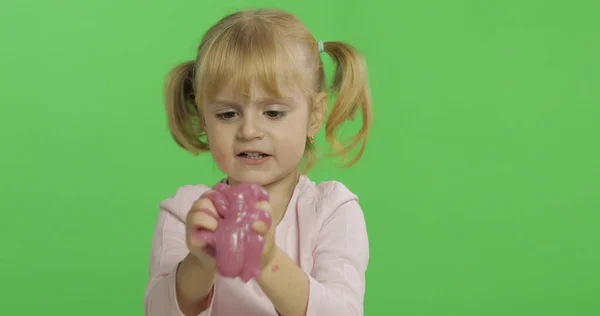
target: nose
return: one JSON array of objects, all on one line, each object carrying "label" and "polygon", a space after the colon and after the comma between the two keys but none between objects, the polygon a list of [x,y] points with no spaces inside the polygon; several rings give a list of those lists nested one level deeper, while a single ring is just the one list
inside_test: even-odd
[{"label": "nose", "polygon": [[247,114],[243,117],[241,126],[238,131],[238,138],[242,140],[248,140],[257,139],[263,138],[264,135],[258,118],[252,116],[254,115]]}]

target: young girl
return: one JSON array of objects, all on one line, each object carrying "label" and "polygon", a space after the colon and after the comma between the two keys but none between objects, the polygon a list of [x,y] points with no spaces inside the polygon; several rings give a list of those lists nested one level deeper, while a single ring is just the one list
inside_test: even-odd
[{"label": "young girl", "polygon": [[[296,17],[284,10],[242,10],[224,18],[206,33],[198,49],[197,59],[177,66],[168,77],[166,102],[171,135],[180,146],[194,153],[209,152],[220,169],[227,174],[227,184],[256,183],[264,187],[270,195],[269,203],[261,206],[271,213],[273,224],[269,230],[262,222],[255,222],[252,229],[265,237],[260,278],[244,283],[238,278],[225,278],[216,273],[215,260],[205,243],[194,237],[197,229],[215,230],[219,223],[215,207],[206,196],[212,185],[190,185],[179,188],[174,195],[162,202],[152,243],[150,277],[145,297],[145,315],[257,316],[274,315],[346,316],[363,314],[365,275],[369,259],[369,248],[364,217],[356,196],[341,183],[332,181],[316,184],[298,170],[307,170],[315,159],[314,137],[326,120],[326,137],[336,156],[345,157],[358,145],[358,154],[345,165],[350,166],[360,158],[366,143],[371,117],[371,103],[365,62],[355,49],[343,42],[318,42]],[[328,117],[324,70],[320,55],[324,51],[336,62],[337,69],[330,90],[337,98]],[[363,126],[356,135],[343,143],[336,140],[339,128],[345,122],[354,118],[361,109]]]}]

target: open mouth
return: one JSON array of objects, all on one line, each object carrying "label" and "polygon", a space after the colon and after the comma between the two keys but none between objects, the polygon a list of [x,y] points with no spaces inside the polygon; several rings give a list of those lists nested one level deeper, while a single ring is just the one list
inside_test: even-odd
[{"label": "open mouth", "polygon": [[250,159],[255,159],[257,160],[269,157],[270,155],[258,152],[243,152],[237,155],[237,156],[241,158]]}]

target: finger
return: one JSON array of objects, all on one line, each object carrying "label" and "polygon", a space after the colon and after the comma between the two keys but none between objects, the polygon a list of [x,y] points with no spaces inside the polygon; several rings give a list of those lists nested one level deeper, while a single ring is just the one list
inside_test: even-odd
[{"label": "finger", "polygon": [[206,230],[211,231],[215,231],[218,225],[218,220],[209,210],[205,209],[201,209],[201,210],[188,214],[188,220],[187,224],[189,228],[190,232],[193,231]]},{"label": "finger", "polygon": [[[215,260],[214,256],[216,255],[216,250],[214,245],[205,242],[201,240],[189,238],[190,240],[188,245],[190,252],[198,258],[205,264],[213,265],[215,264]],[[204,233],[208,233],[205,230]]]},{"label": "finger", "polygon": [[211,241],[213,241],[214,237],[210,231],[204,230],[199,230],[195,231],[191,231],[187,239],[188,241],[188,246],[191,249],[189,250],[198,251],[202,249],[207,246],[212,244]]},{"label": "finger", "polygon": [[223,207],[227,204],[227,200],[226,197],[220,192],[224,189],[219,187],[214,187],[213,189],[208,191],[203,194],[202,194],[201,198],[206,198],[210,200],[213,204],[214,206],[218,208]]},{"label": "finger", "polygon": [[214,237],[213,233],[216,229],[218,225],[217,220],[210,214],[207,212],[199,211],[188,214],[187,224],[186,226],[188,247],[191,247],[190,250],[199,251],[208,245],[212,245],[214,242]]},{"label": "finger", "polygon": [[263,236],[267,235],[269,231],[269,228],[265,222],[261,221],[255,221],[252,225],[252,229],[257,233]]},{"label": "finger", "polygon": [[[218,218],[219,216],[214,204],[213,203],[208,197],[205,196],[208,194],[204,194],[201,198],[194,202],[190,211],[190,213],[199,211],[206,212],[209,214],[213,215],[213,217]],[[208,191],[208,193],[212,192],[213,191]]]}]

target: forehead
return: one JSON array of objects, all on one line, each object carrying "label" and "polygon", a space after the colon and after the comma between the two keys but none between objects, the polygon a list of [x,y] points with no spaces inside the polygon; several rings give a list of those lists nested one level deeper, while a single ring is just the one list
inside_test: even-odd
[{"label": "forehead", "polygon": [[275,41],[259,41],[260,37],[243,40],[236,38],[242,42],[217,41],[202,51],[196,70],[196,94],[200,102],[212,102],[219,98],[234,99],[246,103],[252,100],[258,100],[267,98],[286,99],[293,99],[297,102],[308,99],[315,89],[315,62],[310,62],[306,52],[297,45]]},{"label": "forehead", "polygon": [[215,94],[212,100],[206,100],[210,103],[229,102],[242,103],[264,104],[266,105],[274,103],[293,105],[302,103],[306,101],[306,96],[299,87],[290,87],[281,83],[275,87],[264,87],[254,83],[250,85],[246,91],[234,83],[232,83],[223,87],[219,92]]}]

